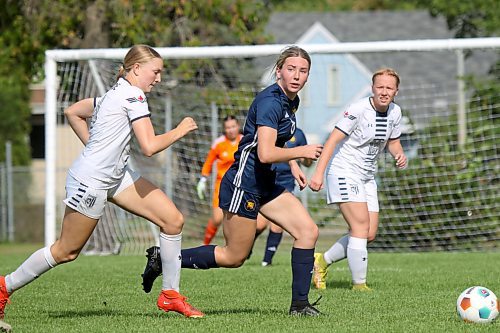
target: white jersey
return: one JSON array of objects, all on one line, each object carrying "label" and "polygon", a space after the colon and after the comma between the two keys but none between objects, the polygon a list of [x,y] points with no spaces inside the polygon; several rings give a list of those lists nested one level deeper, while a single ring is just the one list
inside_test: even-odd
[{"label": "white jersey", "polygon": [[337,123],[336,128],[348,136],[336,147],[329,169],[328,174],[347,175],[353,175],[365,180],[374,179],[377,169],[377,159],[380,153],[385,147],[388,140],[400,138],[401,133],[400,129],[401,113],[401,109],[397,104],[391,103],[388,108],[387,112],[382,113],[375,110],[371,103],[369,96],[349,106],[344,113],[344,117]]},{"label": "white jersey", "polygon": [[114,187],[122,179],[129,156],[130,147],[129,143],[132,135],[132,122],[138,119],[150,116],[147,100],[143,91],[139,88],[131,85],[127,80],[120,78],[116,84],[103,96],[94,100],[94,111],[90,125],[89,132],[90,136],[87,144],[78,159],[74,162],[69,171],[72,176],[86,185],[98,189],[108,189]]}]

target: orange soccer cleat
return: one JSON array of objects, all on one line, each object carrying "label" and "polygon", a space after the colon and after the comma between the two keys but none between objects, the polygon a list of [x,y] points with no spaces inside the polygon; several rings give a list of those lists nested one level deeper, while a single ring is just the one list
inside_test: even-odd
[{"label": "orange soccer cleat", "polygon": [[0,319],[1,321],[4,317],[4,312],[6,304],[10,302],[9,298],[9,294],[8,294],[5,282],[5,278],[4,276],[0,276]]},{"label": "orange soccer cleat", "polygon": [[173,311],[180,313],[187,317],[192,318],[200,318],[205,317],[203,313],[185,301],[188,299],[174,290],[162,290],[157,302],[158,308],[166,312]]}]

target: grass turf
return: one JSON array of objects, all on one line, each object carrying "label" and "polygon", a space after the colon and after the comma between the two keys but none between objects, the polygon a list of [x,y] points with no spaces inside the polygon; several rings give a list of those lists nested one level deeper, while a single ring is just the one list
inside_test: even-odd
[{"label": "grass turf", "polygon": [[[480,285],[490,288],[500,297],[500,253],[370,253],[369,284],[374,290],[371,294],[350,291],[350,274],[346,261],[335,264],[330,268],[327,291],[310,290],[310,302],[323,295],[318,308],[324,314],[316,318],[300,318],[287,316],[290,299],[291,271],[290,267],[289,244],[282,244],[271,267],[260,267],[263,243],[258,242],[251,259],[240,269],[217,269],[205,271],[182,270],[181,290],[193,305],[205,312],[206,317],[201,319],[187,319],[175,313],[164,313],[156,309],[156,300],[161,284],[158,279],[150,295],[142,292],[140,275],[146,262],[144,256],[81,257],[73,263],[57,267],[30,285],[16,292],[11,298],[12,303],[7,305],[5,321],[12,325],[14,332],[201,332],[322,332],[499,332],[500,320],[485,325],[465,323],[459,320],[455,308],[456,297],[469,286]],[[5,245],[0,245],[0,274],[4,275],[17,267],[35,248]]]}]

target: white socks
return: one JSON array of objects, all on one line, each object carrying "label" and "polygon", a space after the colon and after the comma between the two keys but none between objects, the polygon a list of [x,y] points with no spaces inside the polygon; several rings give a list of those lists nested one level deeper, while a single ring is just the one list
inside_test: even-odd
[{"label": "white socks", "polygon": [[346,258],[347,256],[347,250],[349,239],[349,235],[347,234],[343,236],[327,251],[323,255],[325,260],[328,265]]},{"label": "white socks", "polygon": [[160,232],[160,254],[162,265],[162,274],[163,278],[162,283],[162,290],[172,290],[179,291],[181,265],[181,245],[182,233],[175,235],[168,235]]},{"label": "white socks", "polygon": [[351,271],[353,284],[361,284],[366,283],[367,269],[368,262],[367,243],[367,239],[359,238],[350,236],[347,249],[347,255],[349,267]]},{"label": "white socks", "polygon": [[50,251],[50,247],[46,247],[36,251],[27,259],[12,273],[5,276],[5,280],[7,291],[10,294],[31,282],[41,275],[57,265]]},{"label": "white socks", "polygon": [[[12,273],[5,276],[7,292],[10,294],[36,279],[41,275],[57,265],[50,251],[50,247],[46,247],[36,251],[27,259]],[[181,267],[181,244],[182,234],[174,235],[167,235],[160,232],[160,255],[162,263],[162,270],[163,278],[162,289],[167,290],[172,289],[179,292],[180,273]]]}]

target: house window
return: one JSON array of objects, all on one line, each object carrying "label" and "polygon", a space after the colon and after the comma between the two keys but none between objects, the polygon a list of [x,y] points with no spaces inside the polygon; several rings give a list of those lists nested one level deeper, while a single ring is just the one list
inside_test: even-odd
[{"label": "house window", "polygon": [[329,65],[327,72],[327,100],[329,106],[333,106],[337,105],[340,101],[340,77],[339,70],[338,66],[334,65]]}]

